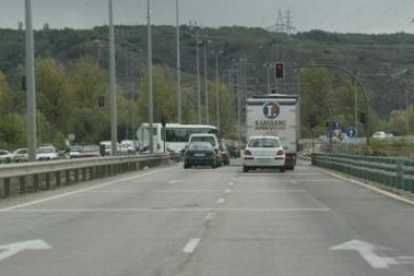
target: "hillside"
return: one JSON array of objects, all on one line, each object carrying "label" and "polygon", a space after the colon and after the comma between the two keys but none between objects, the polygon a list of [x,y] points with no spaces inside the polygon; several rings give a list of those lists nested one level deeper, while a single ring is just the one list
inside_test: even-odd
[{"label": "hillside", "polygon": [[[270,85],[277,88],[278,92],[288,94],[305,93],[306,84],[296,69],[312,64],[331,64],[356,73],[368,89],[370,105],[377,118],[387,121],[393,111],[405,109],[406,105],[413,103],[413,95],[409,92],[412,87],[412,76],[409,72],[402,77],[392,78],[393,74],[412,67],[414,59],[414,35],[400,33],[389,35],[341,34],[314,31],[288,36],[271,33],[263,29],[236,27],[208,28],[200,30],[200,39],[210,42],[208,49],[208,78],[213,82],[215,75],[215,60],[211,51],[222,51],[220,58],[220,75],[222,82],[226,83],[229,90],[235,95],[238,86],[245,95],[267,92],[267,73],[264,63],[275,61],[286,62],[286,78],[276,84],[270,74]],[[36,57],[52,57],[65,64],[84,56],[94,59],[103,69],[107,69],[108,59],[107,26],[102,26],[90,30],[52,29],[36,31],[35,36]],[[146,26],[116,26],[117,46],[117,65],[118,83],[127,94],[138,97],[140,93],[138,88],[141,84],[146,67]],[[24,32],[15,30],[0,29],[0,69],[7,77],[13,91],[19,91],[21,83],[21,65],[24,61]],[[175,28],[171,26],[155,26],[153,32],[153,62],[168,70],[170,79],[174,81],[176,59]],[[189,92],[195,90],[196,55],[194,34],[195,30],[189,26],[182,26],[181,33],[183,85],[191,102],[195,103],[194,94]],[[338,70],[326,69],[331,79],[330,89],[341,91],[341,85],[346,81],[346,76]],[[334,108],[347,104],[336,100]],[[201,61],[201,73],[204,74],[204,65]],[[203,48],[200,46],[200,53],[203,58]],[[322,119],[318,123],[322,129]],[[332,97],[343,97],[339,94]]]}]

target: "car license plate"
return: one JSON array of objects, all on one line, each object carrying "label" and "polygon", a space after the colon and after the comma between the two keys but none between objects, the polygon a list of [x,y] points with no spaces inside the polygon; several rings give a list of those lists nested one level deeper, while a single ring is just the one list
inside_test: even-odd
[{"label": "car license plate", "polygon": [[203,157],[206,155],[204,154],[194,154],[195,157]]},{"label": "car license plate", "polygon": [[258,158],[257,161],[261,164],[267,164],[271,163],[272,160],[269,158]]}]

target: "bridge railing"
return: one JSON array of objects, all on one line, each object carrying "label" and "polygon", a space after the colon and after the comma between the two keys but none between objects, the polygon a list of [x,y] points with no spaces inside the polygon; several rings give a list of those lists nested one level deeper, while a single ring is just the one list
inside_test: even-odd
[{"label": "bridge railing", "polygon": [[414,193],[414,159],[407,158],[385,157],[356,156],[348,155],[313,154],[311,159],[313,165],[341,172],[365,180],[379,183],[397,189],[409,192]]},{"label": "bridge railing", "polygon": [[0,194],[2,198],[17,194],[46,190],[65,185],[69,185],[81,182],[107,177],[114,176],[126,172],[136,171],[148,167],[153,167],[167,164],[170,160],[170,156],[165,154],[160,154],[156,155],[122,156],[78,159],[25,163],[0,165]]}]

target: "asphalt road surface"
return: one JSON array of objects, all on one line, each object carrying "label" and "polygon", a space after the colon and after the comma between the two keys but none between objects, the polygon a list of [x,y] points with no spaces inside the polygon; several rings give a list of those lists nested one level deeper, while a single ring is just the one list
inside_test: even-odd
[{"label": "asphalt road surface", "polygon": [[260,170],[243,173],[240,166],[229,166],[216,169],[206,168],[183,169],[182,163],[174,166],[161,168],[75,186],[58,192],[30,195],[17,205],[3,207],[6,201],[0,203],[0,275],[87,276],[159,276],[163,275],[196,276],[313,276],[414,275],[414,206],[391,198],[356,184],[336,178],[309,166],[299,166],[293,171],[281,172]]}]

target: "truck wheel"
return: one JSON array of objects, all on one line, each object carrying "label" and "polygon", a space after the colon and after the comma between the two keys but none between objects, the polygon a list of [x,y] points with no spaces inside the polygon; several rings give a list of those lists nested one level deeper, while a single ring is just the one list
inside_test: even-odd
[{"label": "truck wheel", "polygon": [[280,170],[280,172],[284,173],[286,169],[285,167],[281,167]]},{"label": "truck wheel", "polygon": [[249,168],[245,166],[243,168],[243,172],[246,173],[249,171]]}]

